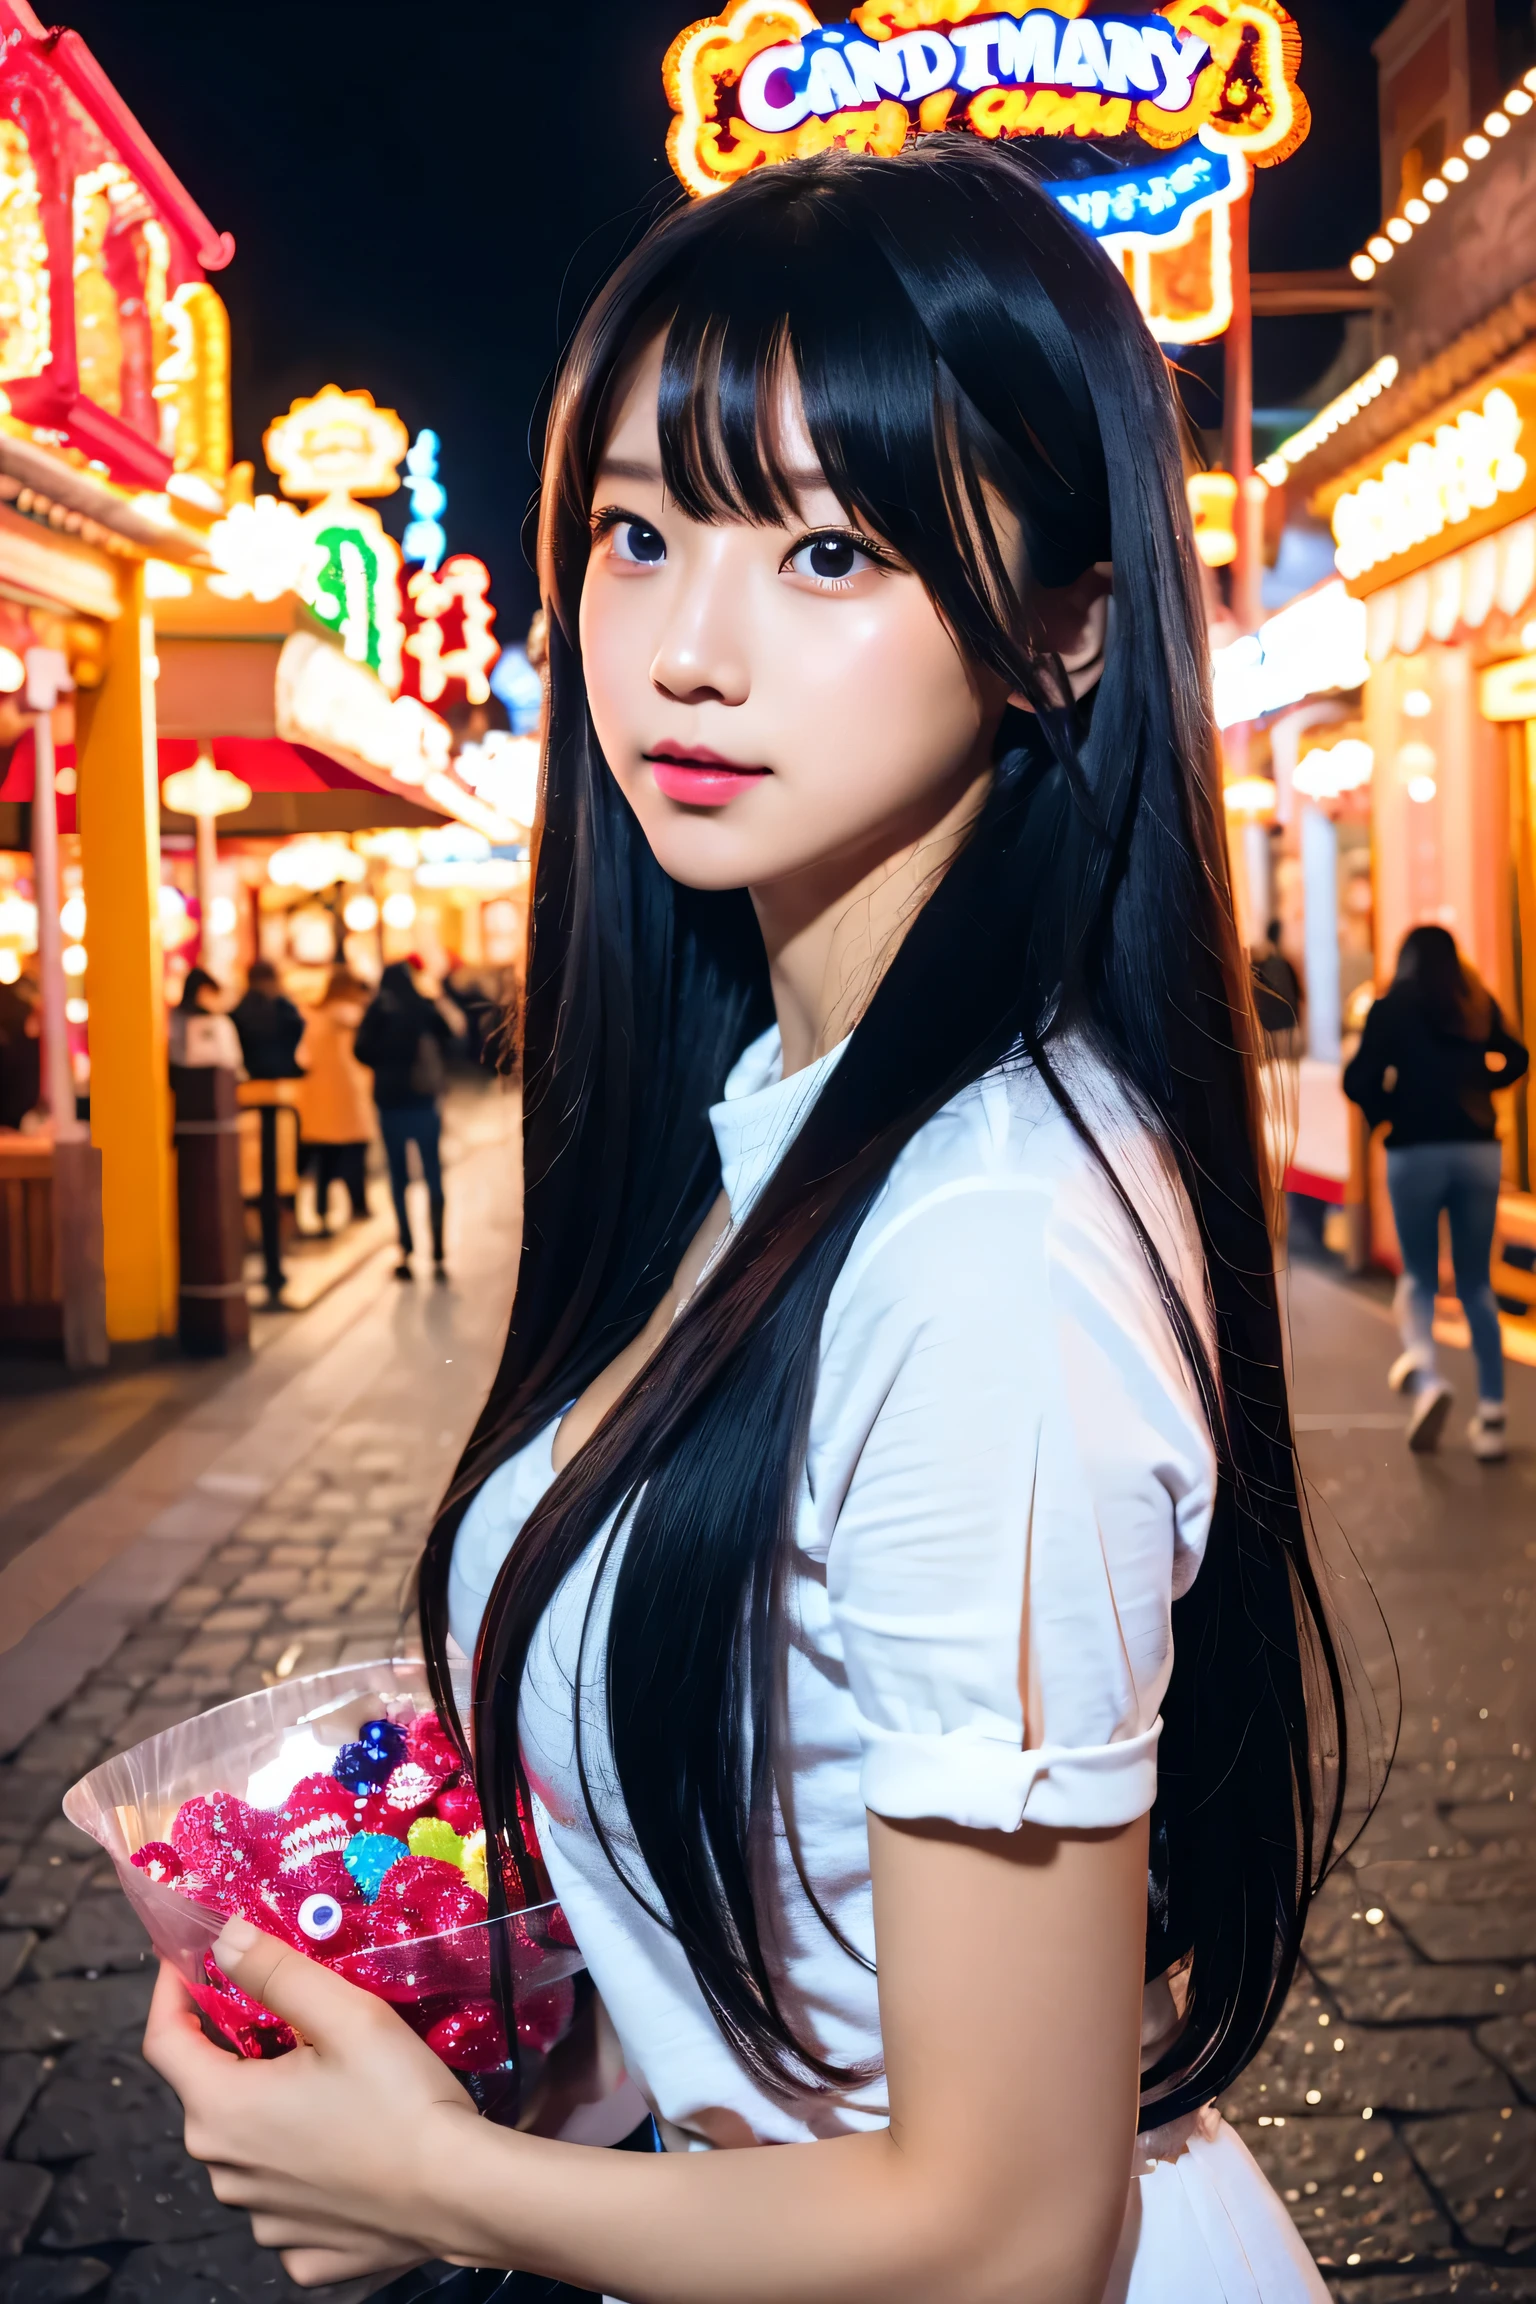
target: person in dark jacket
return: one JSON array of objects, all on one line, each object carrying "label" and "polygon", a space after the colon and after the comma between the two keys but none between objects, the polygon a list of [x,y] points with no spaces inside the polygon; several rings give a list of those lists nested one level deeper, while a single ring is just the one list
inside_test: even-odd
[{"label": "person in dark jacket", "polygon": [[297,1006],[282,993],[278,972],[271,962],[257,959],[250,968],[245,993],[230,1014],[240,1038],[246,1072],[253,1081],[302,1077],[295,1055],[305,1029],[304,1019]]},{"label": "person in dark jacket", "polygon": [[1432,1323],[1438,1281],[1440,1212],[1449,1217],[1456,1290],[1468,1322],[1478,1367],[1479,1404],[1468,1431],[1475,1455],[1488,1462],[1506,1454],[1503,1361],[1498,1309],[1489,1276],[1502,1164],[1491,1095],[1521,1079],[1529,1064],[1525,1047],[1506,1029],[1497,1003],[1463,962],[1450,932],[1439,926],[1420,926],[1403,940],[1394,981],[1369,1010],[1358,1051],[1343,1075],[1344,1093],[1362,1108],[1372,1128],[1388,1121],[1387,1180],[1404,1267],[1397,1303],[1405,1347],[1388,1380],[1412,1394],[1408,1444],[1421,1453],[1437,1446],[1453,1395],[1437,1368]]},{"label": "person in dark jacket", "polygon": [[439,1102],[446,1083],[446,1056],[455,1036],[445,1014],[418,988],[415,963],[398,961],[384,968],[378,992],[359,1025],[353,1051],[356,1061],[372,1072],[381,1134],[386,1153],[400,1241],[396,1278],[411,1280],[413,1243],[407,1200],[408,1146],[415,1142],[428,1194],[435,1278],[446,1279],[443,1242],[445,1207],[441,1168]]},{"label": "person in dark jacket", "polygon": [[1281,923],[1277,918],[1267,924],[1265,947],[1252,955],[1251,967],[1254,1002],[1269,1054],[1290,1056],[1301,1053],[1296,1044],[1302,1001],[1301,985],[1296,969],[1281,948]]}]

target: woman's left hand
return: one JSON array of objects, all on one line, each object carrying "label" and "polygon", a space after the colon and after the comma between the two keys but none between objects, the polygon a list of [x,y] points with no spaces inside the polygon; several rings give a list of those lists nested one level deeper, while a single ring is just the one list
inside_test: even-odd
[{"label": "woman's left hand", "polygon": [[215,2046],[201,2031],[195,2005],[180,1978],[163,1962],[144,2039],[145,2058],[182,2098],[188,2153],[208,2164],[216,2197],[250,2212],[256,2243],[279,2251],[290,2277],[305,2286],[406,2267],[439,2253],[438,2204],[423,2193],[421,2170],[441,2163],[428,2133],[479,2115],[454,2076],[387,2004],[242,1921],[230,1921],[213,1948],[220,1969],[299,2033],[299,2047],[271,2061],[244,2061]]}]

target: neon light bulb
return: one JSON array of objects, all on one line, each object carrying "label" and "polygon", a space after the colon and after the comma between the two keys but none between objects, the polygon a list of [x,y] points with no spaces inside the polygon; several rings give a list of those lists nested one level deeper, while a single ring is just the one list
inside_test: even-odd
[{"label": "neon light bulb", "polygon": [[1433,711],[1433,699],[1426,689],[1416,687],[1406,690],[1401,700],[1401,709],[1405,717],[1418,720],[1429,717]]},{"label": "neon light bulb", "polygon": [[414,924],[416,917],[416,905],[413,897],[407,891],[397,891],[385,896],[382,908],[382,915],[385,926],[399,930],[408,929]]},{"label": "neon light bulb", "polygon": [[1532,66],[1523,77],[1523,85],[1527,90],[1536,91],[1536,66]]},{"label": "neon light bulb", "polygon": [[1486,136],[1474,131],[1465,138],[1463,150],[1472,160],[1480,160],[1488,155],[1491,149],[1490,143]]},{"label": "neon light bulb", "polygon": [[429,572],[437,569],[446,551],[448,538],[440,520],[447,507],[447,494],[438,477],[439,436],[429,428],[422,428],[405,457],[412,516],[403,535],[401,548],[404,559],[421,562]]},{"label": "neon light bulb", "polygon": [[1423,225],[1428,219],[1431,212],[1426,199],[1414,197],[1405,202],[1404,213],[1409,222],[1415,225]]},{"label": "neon light bulb", "polygon": [[1495,138],[1501,138],[1510,132],[1511,123],[1508,117],[1500,110],[1495,110],[1486,116],[1483,126],[1488,135]]},{"label": "neon light bulb", "polygon": [[1392,242],[1379,233],[1367,243],[1367,249],[1372,258],[1379,264],[1390,262],[1395,252]]},{"label": "neon light bulb", "polygon": [[1503,108],[1506,113],[1519,117],[1529,112],[1532,108],[1533,98],[1523,87],[1516,87],[1507,93],[1503,101]]},{"label": "neon light bulb", "polygon": [[1385,229],[1390,240],[1400,245],[1406,244],[1412,237],[1412,225],[1403,218],[1395,216],[1388,220]]},{"label": "neon light bulb", "polygon": [[1377,267],[1373,257],[1361,251],[1351,258],[1350,269],[1353,277],[1362,282],[1369,282],[1375,275]]},{"label": "neon light bulb", "polygon": [[1442,175],[1451,182],[1459,184],[1467,179],[1469,172],[1466,160],[1459,155],[1452,154],[1442,163]]},{"label": "neon light bulb", "polygon": [[86,904],[83,895],[77,892],[68,897],[60,910],[60,926],[64,935],[73,942],[79,942],[85,934],[87,918]]},{"label": "neon light bulb", "polygon": [[65,1000],[65,1015],[68,1022],[79,1025],[87,1022],[89,1015],[89,1004],[84,998],[76,997]]},{"label": "neon light bulb", "polygon": [[1431,176],[1425,182],[1423,189],[1424,199],[1436,205],[1441,204],[1448,198],[1448,186],[1440,176]]},{"label": "neon light bulb", "polygon": [[69,977],[77,977],[86,973],[88,962],[86,949],[82,944],[74,943],[64,947],[61,957],[61,966],[64,974]]},{"label": "neon light bulb", "polygon": [[1408,798],[1415,803],[1422,804],[1428,803],[1436,797],[1437,787],[1435,777],[1428,775],[1420,775],[1409,778],[1406,788]]}]

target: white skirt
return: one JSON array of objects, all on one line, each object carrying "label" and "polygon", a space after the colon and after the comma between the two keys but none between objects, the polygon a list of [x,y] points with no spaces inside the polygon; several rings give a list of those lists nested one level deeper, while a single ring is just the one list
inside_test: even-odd
[{"label": "white skirt", "polygon": [[1211,2112],[1198,2117],[1186,2145],[1175,2157],[1138,2160],[1121,2239],[1103,2304],[1328,2304],[1328,2291],[1287,2210],[1237,2133]]}]

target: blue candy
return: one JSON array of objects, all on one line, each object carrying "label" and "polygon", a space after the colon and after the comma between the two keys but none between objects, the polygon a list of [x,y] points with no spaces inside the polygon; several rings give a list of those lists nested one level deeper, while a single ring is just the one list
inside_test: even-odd
[{"label": "blue candy", "polygon": [[358,1741],[341,1746],[332,1767],[332,1774],[343,1787],[357,1797],[365,1797],[382,1790],[393,1770],[393,1763],[368,1744]]},{"label": "blue candy", "polygon": [[376,1898],[384,1878],[393,1865],[409,1853],[405,1843],[392,1835],[376,1833],[359,1833],[350,1839],[343,1853],[343,1861],[366,1901],[371,1902]]},{"label": "blue candy", "polygon": [[408,1742],[405,1731],[387,1719],[380,1718],[364,1722],[358,1738],[390,1771],[406,1757]]}]

